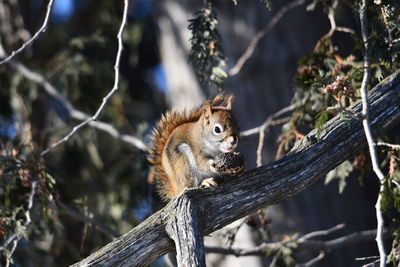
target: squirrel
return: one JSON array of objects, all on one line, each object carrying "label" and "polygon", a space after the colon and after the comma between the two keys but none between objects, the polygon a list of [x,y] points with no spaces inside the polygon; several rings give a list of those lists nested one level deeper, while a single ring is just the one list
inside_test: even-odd
[{"label": "squirrel", "polygon": [[[219,94],[212,99],[209,99],[199,107],[189,111],[179,112],[173,110],[168,112],[161,117],[152,133],[152,147],[149,151],[150,154],[148,160],[152,163],[159,193],[163,200],[168,200],[182,193],[185,188],[189,188],[201,186],[206,187],[217,185],[215,178],[223,174],[215,167],[215,160],[223,154],[232,152],[236,147],[238,143],[239,129],[237,122],[233,116],[232,111],[232,95]],[[232,168],[230,174],[234,173]]]}]

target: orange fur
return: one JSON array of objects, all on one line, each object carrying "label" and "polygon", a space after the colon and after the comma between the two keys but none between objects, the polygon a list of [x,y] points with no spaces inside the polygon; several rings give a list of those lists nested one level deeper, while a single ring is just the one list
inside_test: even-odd
[{"label": "orange fur", "polygon": [[203,109],[210,104],[211,109],[219,110],[223,109],[230,110],[232,98],[232,95],[217,94],[213,99],[209,99],[199,107],[188,111],[178,112],[173,110],[165,113],[157,123],[156,126],[152,132],[152,147],[149,151],[148,159],[153,166],[154,173],[157,180],[157,188],[161,196],[164,200],[172,198],[176,193],[175,184],[171,181],[163,167],[162,162],[162,154],[165,147],[172,132],[179,126],[184,124],[198,121],[203,113]]}]

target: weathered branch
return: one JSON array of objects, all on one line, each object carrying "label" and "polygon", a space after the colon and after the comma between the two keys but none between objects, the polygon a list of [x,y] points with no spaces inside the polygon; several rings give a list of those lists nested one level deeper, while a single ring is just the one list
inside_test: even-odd
[{"label": "weathered branch", "polygon": [[205,263],[204,244],[203,237],[198,224],[199,219],[196,213],[196,209],[193,205],[190,198],[183,196],[175,202],[176,206],[172,209],[176,212],[172,216],[166,226],[166,231],[170,237],[174,240],[177,250],[177,261],[179,267],[186,267],[191,266],[206,267]]},{"label": "weathered branch", "polygon": [[[73,266],[144,266],[164,254],[174,249],[174,243],[168,236],[166,232],[166,225],[172,217],[176,215],[175,210],[180,199],[189,198],[197,214],[202,232],[206,235],[222,227],[263,207],[277,203],[298,193],[323,176],[346,159],[359,152],[366,147],[366,141],[361,123],[355,119],[346,119],[336,116],[324,125],[318,140],[315,130],[297,142],[289,154],[277,161],[255,169],[250,170],[218,187],[205,189],[193,189],[184,192],[182,196],[174,199],[163,209],[154,214],[138,226]],[[370,107],[369,113],[371,126],[376,137],[383,134],[400,122],[400,72],[397,72],[383,81],[372,90],[369,95]],[[357,102],[350,108],[354,112],[361,113],[361,103]]]}]

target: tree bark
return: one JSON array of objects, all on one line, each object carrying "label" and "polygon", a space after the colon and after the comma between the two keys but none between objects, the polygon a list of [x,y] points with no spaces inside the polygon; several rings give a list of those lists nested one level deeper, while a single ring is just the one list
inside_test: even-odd
[{"label": "tree bark", "polygon": [[[311,131],[307,136],[297,142],[290,153],[278,161],[246,172],[241,176],[233,178],[225,184],[214,188],[186,190],[181,196],[174,199],[163,209],[157,212],[135,228],[73,266],[145,266],[160,256],[174,249],[173,241],[167,236],[166,227],[171,219],[177,216],[177,205],[185,198],[189,199],[199,218],[198,222],[204,236],[263,207],[274,204],[291,197],[303,190],[346,159],[365,148],[366,142],[361,122],[353,118],[345,119],[338,115],[325,124],[317,139],[317,130]],[[382,135],[400,122],[400,72],[396,72],[376,86],[369,94],[370,112],[370,123],[376,137]],[[351,107],[351,112],[360,113],[362,105],[358,102]]]},{"label": "tree bark", "polygon": [[188,267],[192,266],[205,267],[205,257],[203,237],[201,231],[198,218],[196,214],[196,207],[186,195],[181,196],[183,197],[177,198],[174,202],[174,208],[172,209],[174,212],[166,226],[166,233],[174,240],[177,253],[177,261],[179,267]]}]

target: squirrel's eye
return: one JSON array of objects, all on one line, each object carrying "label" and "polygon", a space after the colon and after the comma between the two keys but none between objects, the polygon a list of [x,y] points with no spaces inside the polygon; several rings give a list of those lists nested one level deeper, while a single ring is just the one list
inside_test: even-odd
[{"label": "squirrel's eye", "polygon": [[214,127],[213,131],[215,135],[217,135],[221,134],[222,130],[222,126],[218,124],[217,123]]}]

